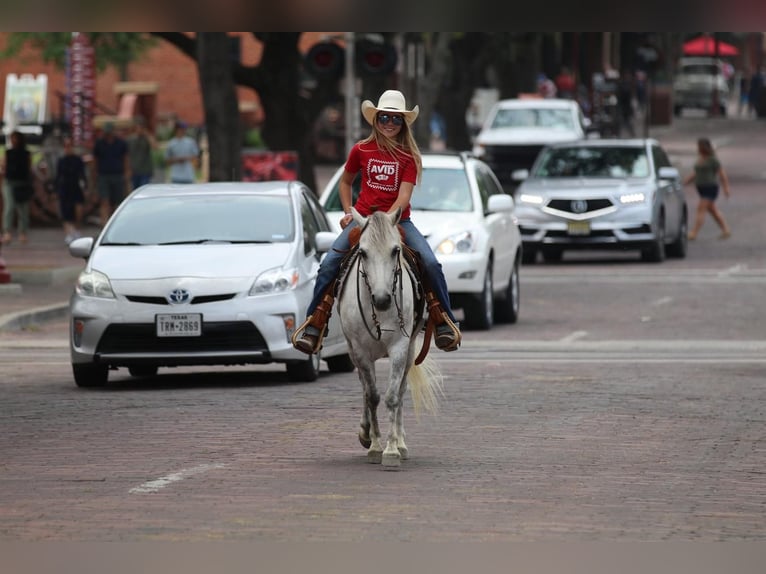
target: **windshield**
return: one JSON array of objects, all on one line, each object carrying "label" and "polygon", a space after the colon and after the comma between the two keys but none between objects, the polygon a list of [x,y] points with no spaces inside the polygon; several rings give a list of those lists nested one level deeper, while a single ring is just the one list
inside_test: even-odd
[{"label": "windshield", "polygon": [[562,109],[499,109],[492,121],[491,128],[540,128],[568,130],[574,130],[574,125],[571,111]]},{"label": "windshield", "polygon": [[[416,210],[439,211],[464,211],[469,212],[473,210],[473,201],[467,175],[464,169],[436,168],[424,168],[420,184],[415,187],[411,199],[411,208]],[[326,211],[338,211],[342,210],[339,194],[339,179],[335,184],[325,203]],[[356,203],[360,188],[360,177],[358,173],[352,184],[352,190],[353,202]]]},{"label": "windshield", "polygon": [[551,148],[543,151],[532,175],[536,177],[593,177],[616,178],[644,178],[649,176],[649,162],[644,148],[630,147],[566,147],[562,148]]},{"label": "windshield", "polygon": [[685,65],[681,68],[681,73],[689,75],[692,74],[709,75],[713,75],[720,74],[721,70],[717,66],[713,64],[691,64]]},{"label": "windshield", "polygon": [[130,200],[111,222],[101,244],[131,245],[201,243],[207,242],[268,243],[292,242],[294,235],[294,221],[291,205],[287,196],[255,195],[237,195],[221,193],[208,195],[192,196],[147,197]]}]

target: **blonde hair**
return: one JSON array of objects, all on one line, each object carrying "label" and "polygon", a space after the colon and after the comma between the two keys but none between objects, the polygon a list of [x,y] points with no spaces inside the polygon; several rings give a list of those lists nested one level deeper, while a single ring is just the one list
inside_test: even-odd
[{"label": "blonde hair", "polygon": [[400,156],[410,156],[415,161],[417,172],[417,176],[416,183],[420,183],[422,171],[422,156],[408,123],[404,121],[400,130],[395,139],[389,138],[380,131],[377,125],[377,115],[373,123],[371,133],[367,138],[361,140],[360,144],[375,142],[379,149],[388,153],[395,157]]}]

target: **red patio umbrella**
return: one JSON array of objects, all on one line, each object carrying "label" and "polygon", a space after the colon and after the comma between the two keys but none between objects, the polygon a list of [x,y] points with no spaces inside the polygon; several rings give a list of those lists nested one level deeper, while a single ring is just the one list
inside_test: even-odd
[{"label": "red patio umbrella", "polygon": [[[683,48],[684,54],[690,56],[715,56],[715,43],[712,37],[708,36],[700,36],[684,43]],[[739,54],[739,50],[734,46],[728,43],[718,40],[718,56],[734,56]]]}]

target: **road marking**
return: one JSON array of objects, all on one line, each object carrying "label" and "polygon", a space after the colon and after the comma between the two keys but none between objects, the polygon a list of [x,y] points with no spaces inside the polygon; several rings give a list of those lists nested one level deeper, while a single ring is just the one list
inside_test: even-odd
[{"label": "road marking", "polygon": [[575,341],[584,337],[587,336],[588,331],[578,330],[560,339],[560,342],[566,343]]},{"label": "road marking", "polygon": [[660,298],[652,303],[653,306],[660,306],[668,304],[672,302],[673,298],[669,296],[668,296]]},{"label": "road marking", "polygon": [[129,490],[129,494],[151,493],[159,491],[159,490],[183,479],[215,469],[224,468],[225,464],[203,464],[194,467],[183,469],[179,471],[142,484]]}]

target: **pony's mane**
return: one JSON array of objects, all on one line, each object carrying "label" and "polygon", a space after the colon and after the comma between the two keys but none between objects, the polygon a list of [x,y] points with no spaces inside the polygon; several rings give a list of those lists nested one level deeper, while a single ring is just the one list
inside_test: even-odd
[{"label": "pony's mane", "polygon": [[366,224],[362,230],[362,236],[367,238],[371,244],[378,245],[384,245],[391,240],[392,234],[397,241],[402,241],[396,226],[390,224],[389,220],[384,212],[373,212],[369,217]]}]

